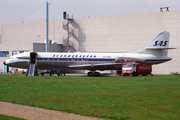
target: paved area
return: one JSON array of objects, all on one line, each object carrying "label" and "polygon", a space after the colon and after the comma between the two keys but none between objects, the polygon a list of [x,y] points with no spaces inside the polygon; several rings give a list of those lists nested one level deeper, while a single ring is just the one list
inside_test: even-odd
[{"label": "paved area", "polygon": [[73,114],[65,113],[57,111],[50,110],[39,108],[32,107],[28,106],[15,104],[4,102],[0,102],[0,114],[3,115],[12,116],[20,118],[23,118],[29,120],[103,120],[101,119],[100,119],[89,117],[77,115]]},{"label": "paved area", "polygon": [[[77,74],[68,73],[68,74],[65,75],[65,76],[72,77],[90,77],[86,74],[81,74],[83,73]],[[122,76],[121,76],[113,74],[101,74],[100,77],[124,77]],[[49,76],[49,74],[45,74],[45,76]],[[57,74],[53,74],[55,75],[51,75],[53,76],[57,76]],[[64,76],[63,74],[62,76],[58,76],[60,77],[64,77]],[[95,77],[97,76],[92,76]],[[40,74],[39,76],[41,76]]]}]

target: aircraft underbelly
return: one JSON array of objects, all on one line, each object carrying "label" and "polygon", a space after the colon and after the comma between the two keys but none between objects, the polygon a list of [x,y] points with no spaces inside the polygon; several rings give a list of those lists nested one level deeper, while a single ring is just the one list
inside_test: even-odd
[{"label": "aircraft underbelly", "polygon": [[61,62],[57,62],[45,61],[37,61],[37,64],[36,65],[37,69],[63,69],[68,66],[68,63]]},{"label": "aircraft underbelly", "polygon": [[[95,62],[89,61],[81,61],[73,62],[75,61],[71,62],[72,61],[67,62],[63,62],[55,61],[57,62],[53,61],[54,62],[48,61],[37,61],[36,68],[39,69],[59,69],[74,70],[88,70],[86,69],[91,70],[91,69],[98,70],[113,70],[118,69],[118,68],[112,65],[113,66],[107,66],[97,67],[93,65],[98,64],[102,63],[101,64],[103,63],[101,62],[97,62],[93,61]],[[87,67],[70,68],[67,66],[74,65],[78,65],[76,66],[80,65],[84,65],[85,64],[90,64],[91,66],[87,68]],[[106,61],[105,63],[107,63]]]},{"label": "aircraft underbelly", "polygon": [[11,67],[19,68],[26,69],[28,68],[28,61],[15,61],[17,62],[13,62],[8,65]]}]

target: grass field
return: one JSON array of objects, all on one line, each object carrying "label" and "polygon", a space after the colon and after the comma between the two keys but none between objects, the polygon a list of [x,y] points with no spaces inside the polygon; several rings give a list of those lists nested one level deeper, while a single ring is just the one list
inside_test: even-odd
[{"label": "grass field", "polygon": [[20,104],[49,109],[84,115],[89,116],[108,119],[136,120],[141,119],[155,119],[168,120],[172,119],[179,120],[180,118],[180,76],[151,76],[141,77],[143,76],[135,77],[71,77],[45,76],[29,77],[21,75],[10,75],[0,74],[0,101],[3,101]]},{"label": "grass field", "polygon": [[4,115],[0,115],[0,120],[26,120],[24,119],[19,118],[8,116]]}]

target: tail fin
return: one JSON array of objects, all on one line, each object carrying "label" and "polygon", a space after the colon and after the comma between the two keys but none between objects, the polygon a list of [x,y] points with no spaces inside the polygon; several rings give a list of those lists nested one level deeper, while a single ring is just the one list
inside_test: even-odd
[{"label": "tail fin", "polygon": [[169,44],[170,33],[165,31],[161,33],[146,47],[144,48],[151,50],[166,49],[170,49],[172,48],[168,48]]},{"label": "tail fin", "polygon": [[135,51],[135,53],[147,54],[151,54],[157,56],[167,56],[168,53],[168,49],[176,49],[174,48],[169,48],[168,45],[169,47],[169,43],[170,33],[165,31],[163,32],[161,32],[149,45],[142,49]]}]

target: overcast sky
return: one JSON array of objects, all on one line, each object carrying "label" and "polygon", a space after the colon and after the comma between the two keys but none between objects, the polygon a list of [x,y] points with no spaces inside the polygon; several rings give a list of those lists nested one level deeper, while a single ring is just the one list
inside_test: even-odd
[{"label": "overcast sky", "polygon": [[50,3],[49,10],[49,20],[63,19],[62,14],[65,10],[68,14],[72,15],[73,13],[74,18],[87,18],[88,16],[93,17],[110,16],[119,15],[130,14],[145,13],[158,12],[160,11],[160,7],[164,7],[168,6],[170,11],[180,11],[180,0],[4,0],[0,0],[0,35],[1,33],[1,25],[4,24],[8,24],[25,22],[44,21],[45,21],[45,15],[46,3],[47,1]]}]

